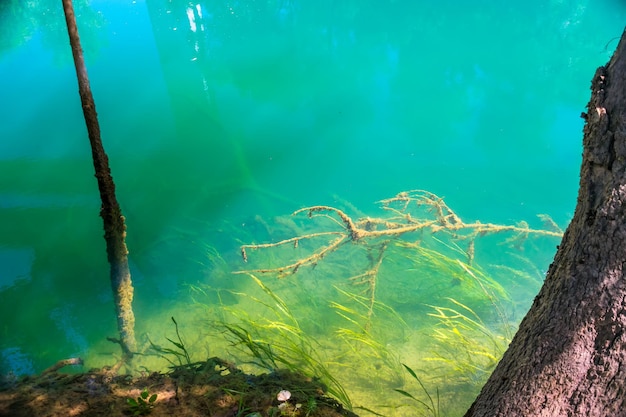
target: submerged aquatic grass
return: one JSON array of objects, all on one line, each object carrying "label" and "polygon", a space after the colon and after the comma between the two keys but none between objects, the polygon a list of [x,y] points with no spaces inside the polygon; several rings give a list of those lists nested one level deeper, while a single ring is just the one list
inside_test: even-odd
[{"label": "submerged aquatic grass", "polygon": [[337,378],[332,373],[326,363],[330,360],[324,354],[320,344],[310,335],[303,331],[287,303],[254,275],[249,274],[253,281],[262,291],[266,298],[248,297],[252,302],[260,305],[267,314],[260,316],[253,316],[247,312],[242,310],[227,308],[237,320],[237,325],[226,322],[220,324],[224,329],[226,336],[230,339],[233,346],[247,349],[254,359],[253,363],[270,371],[274,371],[280,368],[285,368],[292,371],[318,378],[327,385],[328,392],[350,409],[352,405],[349,395]]},{"label": "submerged aquatic grass", "polygon": [[452,375],[460,382],[465,382],[480,386],[485,382],[506,349],[510,341],[506,334],[509,330],[508,323],[505,323],[506,332],[495,330],[486,325],[480,317],[470,308],[451,298],[448,300],[454,307],[430,306],[436,311],[428,315],[439,320],[439,324],[433,331],[433,336],[439,347],[434,356],[424,360],[439,362],[449,367],[448,373]]},{"label": "submerged aquatic grass", "polygon": [[[387,416],[411,415],[401,397],[388,396],[390,391],[399,390],[412,395],[427,405],[419,412],[441,415],[444,411],[454,413],[469,404],[475,392],[497,363],[514,331],[516,324],[511,313],[516,307],[508,290],[518,277],[536,273],[519,259],[528,257],[532,247],[521,254],[516,248],[534,239],[552,239],[553,233],[531,228],[525,223],[505,226],[476,222],[465,223],[437,197],[425,192],[411,192],[382,202],[384,216],[352,219],[343,211],[325,207],[301,210],[293,217],[263,223],[263,229],[281,238],[274,242],[242,246],[240,262],[250,267],[225,280],[228,271],[234,269],[232,260],[213,251],[208,252],[214,267],[207,279],[212,285],[200,284],[192,287],[195,299],[206,313],[210,331],[217,329],[230,341],[230,351],[236,361],[266,370],[289,369],[323,380],[332,395],[348,406]],[[511,264],[482,264],[483,253],[490,245],[502,245],[517,256]],[[417,372],[429,378],[416,380],[423,391],[420,398],[409,390]],[[340,236],[353,244],[332,243]],[[424,390],[427,385],[436,387],[436,393]],[[509,280],[500,279],[506,273]]]},{"label": "submerged aquatic grass", "polygon": [[[173,340],[166,336],[166,340],[174,347],[165,347],[156,344],[147,336],[150,347],[150,352],[147,354],[153,354],[166,360],[172,367],[181,366],[190,366],[192,362],[189,352],[181,336],[178,323],[172,315],[171,320],[174,324],[177,341]],[[174,363],[173,357],[178,363]]]},{"label": "submerged aquatic grass", "polygon": [[402,389],[393,389],[397,392],[404,396],[413,400],[416,404],[424,407],[429,415],[436,417],[441,417],[440,408],[439,388],[436,389],[435,400],[413,369],[405,364],[402,364],[405,369],[419,386],[421,391],[426,397],[428,401],[424,401],[418,398],[414,395]]}]

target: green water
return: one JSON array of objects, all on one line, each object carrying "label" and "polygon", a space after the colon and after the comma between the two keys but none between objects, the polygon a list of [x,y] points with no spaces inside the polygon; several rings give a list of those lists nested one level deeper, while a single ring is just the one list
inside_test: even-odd
[{"label": "green water", "polygon": [[[590,80],[596,68],[608,61],[626,20],[626,8],[621,1],[558,0],[521,2],[461,1],[232,1],[192,3],[175,1],[77,1],[78,23],[106,148],[127,224],[138,331],[157,339],[172,331],[168,317],[175,314],[196,346],[195,354],[234,355],[205,322],[222,313],[211,307],[208,313],[190,307],[190,285],[223,288],[253,294],[259,288],[246,277],[229,273],[245,267],[239,256],[239,244],[275,241],[293,236],[294,229],[275,222],[300,207],[321,204],[340,207],[353,216],[382,214],[374,203],[404,190],[423,189],[439,194],[464,220],[512,224],[524,219],[539,228],[538,213],[547,213],[564,228],[575,207],[581,148],[582,113],[588,100]],[[28,2],[6,1],[0,4],[0,312],[0,374],[38,372],[61,358],[79,355],[95,366],[110,363],[115,347],[103,339],[116,333],[97,191],[60,1],[41,0]],[[433,373],[422,360],[435,323],[427,320],[433,298],[451,296],[488,313],[491,302],[472,299],[472,291],[446,277],[447,288],[431,284],[429,265],[415,268],[416,260],[395,246],[383,266],[378,296],[407,322],[406,329],[382,313],[373,328],[386,328],[377,337],[403,361]],[[350,248],[312,271],[277,281],[272,277],[261,277],[301,318],[301,327],[321,338],[332,338],[338,315],[327,304],[343,297],[334,288],[363,268]],[[476,260],[487,266],[510,295],[505,308],[513,323],[524,314],[554,253],[558,239],[540,239],[523,253],[531,263],[523,263],[495,240],[476,242]],[[373,408],[402,383],[375,364],[370,373],[380,374],[381,383],[347,383],[356,404]],[[506,266],[525,269],[533,280],[505,279],[497,274]],[[251,302],[227,292],[223,304],[258,311]],[[377,403],[367,403],[367,392],[378,392]],[[208,290],[206,302],[216,304],[219,299]],[[281,257],[257,260],[268,265]]]}]

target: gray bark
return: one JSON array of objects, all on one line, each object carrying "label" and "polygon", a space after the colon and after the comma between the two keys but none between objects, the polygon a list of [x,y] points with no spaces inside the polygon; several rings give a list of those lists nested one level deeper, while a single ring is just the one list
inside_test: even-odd
[{"label": "gray bark", "polygon": [[626,116],[626,30],[615,53],[607,65],[597,70],[592,81],[592,94],[585,117],[583,159],[581,168],[579,194],[575,213],[549,270],[544,284],[503,358],[465,416],[469,417],[488,416],[551,416],[626,416]]}]

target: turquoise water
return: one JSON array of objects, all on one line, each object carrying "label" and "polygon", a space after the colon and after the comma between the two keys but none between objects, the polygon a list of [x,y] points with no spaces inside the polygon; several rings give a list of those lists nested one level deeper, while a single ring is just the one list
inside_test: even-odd
[{"label": "turquoise water", "polygon": [[[130,259],[136,290],[135,308],[140,332],[168,325],[169,315],[182,312],[189,299],[189,284],[229,288],[242,285],[229,271],[241,268],[238,245],[276,239],[259,226],[307,205],[326,204],[377,215],[375,202],[405,190],[426,189],[442,197],[465,220],[513,224],[524,219],[537,226],[536,214],[547,213],[563,227],[575,208],[581,149],[582,112],[588,100],[590,80],[596,68],[608,61],[626,20],[626,7],[621,1],[439,2],[411,1],[232,1],[195,3],[175,1],[97,1],[77,3],[78,23],[102,130],[123,212],[127,219]],[[34,373],[65,357],[109,358],[115,347],[101,348],[103,339],[116,333],[97,191],[60,1],[41,0],[26,3],[10,1],[0,4],[0,81],[3,101],[0,121],[0,373]],[[532,252],[533,268],[545,272],[558,241],[539,242]],[[506,287],[525,309],[537,284]],[[485,245],[484,262],[506,262],[499,245]],[[398,301],[393,307],[417,314],[423,299],[412,307]],[[401,293],[414,281],[396,279]],[[227,266],[216,267],[214,253],[219,253]]]}]

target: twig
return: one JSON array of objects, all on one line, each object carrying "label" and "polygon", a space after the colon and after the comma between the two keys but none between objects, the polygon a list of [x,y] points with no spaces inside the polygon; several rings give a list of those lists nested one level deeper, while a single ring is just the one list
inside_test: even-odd
[{"label": "twig", "polygon": [[247,249],[259,249],[275,247],[284,245],[289,243],[293,243],[294,249],[298,247],[300,241],[317,237],[321,236],[334,235],[344,235],[340,232],[320,232],[296,237],[283,240],[278,242],[263,244],[252,244],[242,245],[240,248],[242,257],[245,263],[248,259],[247,254]]},{"label": "twig", "polygon": [[342,211],[338,209],[328,206],[314,206],[311,207],[300,209],[294,212],[293,215],[295,215],[305,211],[307,211],[310,218],[314,212],[323,211],[328,211],[336,213],[344,223],[348,231],[350,232],[352,241],[360,240],[361,230],[357,228],[351,218]]},{"label": "twig", "polygon": [[52,366],[46,369],[42,372],[42,375],[58,371],[60,369],[66,366],[75,365],[83,365],[83,361],[81,358],[75,357],[77,358],[70,358],[62,360],[60,360],[57,362]]},{"label": "twig", "polygon": [[349,278],[349,280],[355,284],[367,284],[367,288],[365,292],[369,299],[367,315],[367,321],[364,327],[367,332],[370,329],[374,308],[376,292],[377,280],[380,267],[382,263],[384,254],[388,246],[389,241],[385,241],[380,245],[376,259],[368,255],[372,266],[364,273]]},{"label": "twig", "polygon": [[[280,278],[290,275],[295,274],[300,267],[311,264],[315,264],[321,260],[325,256],[339,247],[343,243],[346,241],[346,235],[334,231],[333,234],[339,234],[340,236],[321,250],[305,258],[298,260],[298,261],[288,265],[274,268],[266,268],[247,270],[234,271],[233,274],[262,273],[278,273]],[[256,250],[256,245],[245,245]],[[305,236],[301,238],[306,238],[309,236]],[[242,253],[245,253],[243,249],[242,247]],[[266,247],[270,247],[273,245],[265,246]]]}]

